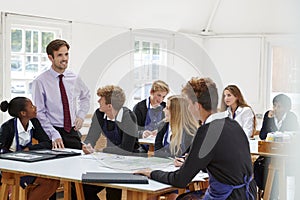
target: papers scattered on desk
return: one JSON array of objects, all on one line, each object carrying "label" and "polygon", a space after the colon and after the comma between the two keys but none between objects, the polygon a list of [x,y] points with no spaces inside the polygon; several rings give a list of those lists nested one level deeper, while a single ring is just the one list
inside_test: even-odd
[{"label": "papers scattered on desk", "polygon": [[84,174],[82,174],[82,180],[83,182],[94,183],[117,183],[136,184],[148,184],[148,178],[145,176],[129,173],[117,173],[106,172],[108,173],[102,172],[88,172]]},{"label": "papers scattered on desk", "polygon": [[135,171],[141,169],[150,168],[154,170],[157,169],[163,169],[168,168],[168,167],[173,165],[173,159],[154,157],[143,157],[125,156],[113,154],[103,153],[100,152],[91,154],[87,155],[84,155],[83,158],[93,159],[97,160],[100,165],[100,166],[105,167],[112,169],[120,170],[130,172]]}]

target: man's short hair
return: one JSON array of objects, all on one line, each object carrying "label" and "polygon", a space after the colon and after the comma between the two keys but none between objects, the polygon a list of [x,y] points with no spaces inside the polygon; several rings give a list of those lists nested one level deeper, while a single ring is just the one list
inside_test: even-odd
[{"label": "man's short hair", "polygon": [[70,46],[69,45],[66,41],[59,39],[57,39],[52,41],[47,45],[46,50],[47,54],[52,56],[53,57],[54,57],[54,53],[52,52],[57,51],[61,48],[59,47],[66,46],[69,51]]},{"label": "man's short hair", "polygon": [[106,98],[105,99],[106,104],[112,104],[113,108],[116,110],[120,110],[123,106],[125,102],[126,98],[125,94],[123,90],[123,89],[118,86],[110,85],[108,85],[98,89],[97,91],[97,95],[100,97]]}]

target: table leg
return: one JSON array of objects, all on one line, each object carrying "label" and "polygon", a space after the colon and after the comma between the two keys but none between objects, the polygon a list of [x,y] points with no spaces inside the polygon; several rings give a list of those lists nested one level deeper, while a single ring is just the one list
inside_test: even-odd
[{"label": "table leg", "polygon": [[64,200],[71,200],[71,182],[67,181],[63,181],[64,193]]},{"label": "table leg", "polygon": [[12,188],[12,194],[11,199],[19,199],[19,190],[20,186],[19,185],[20,179],[20,175],[6,172],[2,172],[2,183],[0,195],[0,200],[7,200],[8,196],[8,192],[10,185]]},{"label": "table leg", "polygon": [[273,182],[275,174],[275,171],[274,162],[272,158],[271,159],[269,166],[268,172],[267,179],[265,187],[264,196],[264,200],[269,200],[270,198],[272,187]]},{"label": "table leg", "polygon": [[82,183],[76,182],[75,181],[75,185],[76,191],[77,199],[84,200],[85,200],[83,189]]},{"label": "table leg", "polygon": [[147,193],[139,192],[135,191],[131,191],[127,190],[127,200],[146,200],[148,196]]}]

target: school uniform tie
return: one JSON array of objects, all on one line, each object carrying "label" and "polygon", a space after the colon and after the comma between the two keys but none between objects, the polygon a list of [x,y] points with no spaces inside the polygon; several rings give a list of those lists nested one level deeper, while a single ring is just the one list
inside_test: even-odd
[{"label": "school uniform tie", "polygon": [[62,102],[63,106],[64,122],[64,130],[68,132],[70,132],[71,128],[72,128],[71,123],[71,119],[69,105],[67,96],[66,92],[62,79],[64,75],[62,74],[60,74],[59,77],[59,84],[61,95]]}]

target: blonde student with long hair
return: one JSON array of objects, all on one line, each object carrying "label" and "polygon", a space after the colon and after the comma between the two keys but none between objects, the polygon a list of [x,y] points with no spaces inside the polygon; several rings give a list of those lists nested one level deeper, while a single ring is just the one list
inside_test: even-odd
[{"label": "blonde student with long hair", "polygon": [[190,146],[192,142],[194,136],[199,126],[199,124],[188,109],[188,102],[183,96],[179,95],[172,95],[167,100],[166,107],[164,108],[165,118],[166,123],[165,124],[161,131],[159,131],[156,137],[155,144],[155,155],[161,155],[174,157],[178,157],[185,153]]}]

